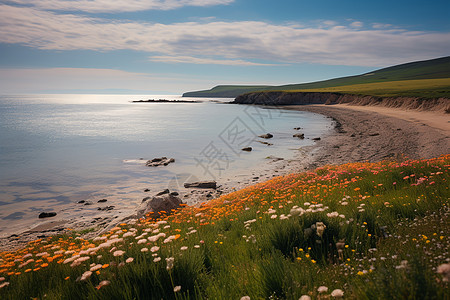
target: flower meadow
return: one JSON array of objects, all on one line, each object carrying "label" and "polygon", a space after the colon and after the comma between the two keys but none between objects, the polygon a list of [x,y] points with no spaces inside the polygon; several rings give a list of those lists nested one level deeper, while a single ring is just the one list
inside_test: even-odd
[{"label": "flower meadow", "polygon": [[312,171],[279,177],[223,196],[196,207],[184,206],[175,211],[119,224],[106,233],[91,240],[83,239],[77,232],[33,241],[18,251],[0,253],[0,299],[296,299],[449,299],[450,262],[449,215],[450,154],[435,159],[365,163],[353,163],[337,166],[325,166]]}]

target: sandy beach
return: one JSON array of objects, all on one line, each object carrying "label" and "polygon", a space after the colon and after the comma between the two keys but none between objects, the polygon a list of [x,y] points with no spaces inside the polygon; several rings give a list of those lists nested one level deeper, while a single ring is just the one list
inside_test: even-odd
[{"label": "sandy beach", "polygon": [[[395,109],[371,106],[353,106],[341,105],[313,105],[291,106],[282,107],[282,109],[307,111],[324,115],[332,118],[335,122],[335,127],[328,135],[319,137],[322,139],[306,149],[299,149],[293,159],[268,159],[267,163],[257,167],[248,173],[229,178],[223,182],[219,182],[221,193],[228,193],[252,184],[264,181],[276,176],[303,171],[330,164],[339,164],[366,161],[373,162],[388,159],[402,159],[406,157],[412,159],[437,157],[450,151],[450,115],[436,112],[427,112]],[[16,248],[28,241],[60,233],[67,232],[67,228],[79,230],[91,228],[83,237],[93,237],[120,221],[126,216],[105,218],[104,214],[100,212],[93,222],[78,222],[74,220],[66,222],[50,220],[31,230],[0,239],[2,250]],[[207,200],[205,195],[210,191],[191,193],[198,201]],[[218,197],[220,193],[213,192],[213,197]],[[185,196],[182,192],[180,198]]]}]

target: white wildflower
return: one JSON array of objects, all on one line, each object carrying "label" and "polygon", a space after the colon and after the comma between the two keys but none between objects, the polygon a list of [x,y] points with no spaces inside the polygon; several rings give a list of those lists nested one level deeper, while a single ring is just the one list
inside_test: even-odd
[{"label": "white wildflower", "polygon": [[80,279],[82,281],[83,281],[89,278],[92,274],[92,273],[91,271],[87,271],[83,273]]},{"label": "white wildflower", "polygon": [[340,298],[343,297],[344,293],[341,289],[336,289],[332,291],[331,296],[336,298]]},{"label": "white wildflower", "polygon": [[173,268],[174,262],[174,258],[172,257],[167,258],[165,259],[167,263],[166,269],[169,270],[171,270]]},{"label": "white wildflower", "polygon": [[181,286],[175,286],[174,288],[174,292],[179,292],[181,290]]},{"label": "white wildflower", "polygon": [[316,229],[316,233],[319,237],[323,237],[322,236],[326,228],[326,225],[322,222],[316,222],[316,226],[315,224]]},{"label": "white wildflower", "polygon": [[114,252],[113,255],[114,257],[121,256],[125,253],[125,251],[119,250],[118,250]]},{"label": "white wildflower", "polygon": [[134,258],[130,257],[126,259],[126,263],[130,263],[134,261]]}]

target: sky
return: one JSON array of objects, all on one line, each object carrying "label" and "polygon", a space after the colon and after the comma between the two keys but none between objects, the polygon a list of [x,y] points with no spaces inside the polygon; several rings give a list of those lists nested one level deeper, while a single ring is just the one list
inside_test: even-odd
[{"label": "sky", "polygon": [[309,82],[365,73],[376,69],[413,61],[431,59],[450,55],[450,1],[446,0],[376,0],[369,1],[325,0],[73,0],[0,0],[0,94],[57,93],[122,93],[145,94],[181,94],[187,91],[208,89],[220,84],[261,84],[276,85]]}]

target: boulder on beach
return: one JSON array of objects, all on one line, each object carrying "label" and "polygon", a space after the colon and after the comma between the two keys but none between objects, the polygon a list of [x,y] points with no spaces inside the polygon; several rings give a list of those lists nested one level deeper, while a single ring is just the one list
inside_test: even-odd
[{"label": "boulder on beach", "polygon": [[171,163],[175,162],[175,159],[173,158],[162,157],[160,158],[155,158],[146,162],[146,166],[150,167],[165,166],[166,166]]},{"label": "boulder on beach", "polygon": [[298,137],[296,138],[304,139],[305,135],[304,137],[304,133],[296,133],[298,134],[294,134],[293,137]]},{"label": "boulder on beach", "polygon": [[273,137],[273,135],[269,133],[261,135],[258,136],[261,138],[269,139]]},{"label": "boulder on beach", "polygon": [[251,152],[252,151],[252,147],[245,147],[241,149],[242,151]]},{"label": "boulder on beach", "polygon": [[169,194],[170,193],[169,189],[166,189],[156,194],[155,196],[160,196],[165,194]]},{"label": "boulder on beach", "polygon": [[316,137],[316,138],[311,139],[315,141],[319,141],[322,139],[320,137]]},{"label": "boulder on beach", "polygon": [[201,182],[185,183],[184,182],[184,187],[187,188],[202,188],[211,189],[215,189],[217,188],[217,184],[216,181],[205,181]]},{"label": "boulder on beach", "polygon": [[58,214],[55,212],[43,212],[39,214],[39,218],[47,218],[56,216]]},{"label": "boulder on beach", "polygon": [[168,215],[174,210],[181,206],[182,202],[180,198],[171,194],[165,194],[161,196],[154,196],[149,200],[143,203],[137,213],[138,217],[142,217],[147,214],[151,212],[150,217],[154,217],[156,218],[160,216],[163,212]]}]

